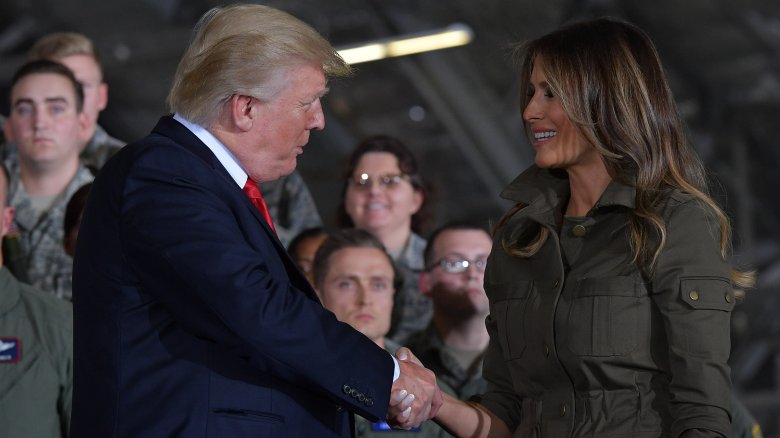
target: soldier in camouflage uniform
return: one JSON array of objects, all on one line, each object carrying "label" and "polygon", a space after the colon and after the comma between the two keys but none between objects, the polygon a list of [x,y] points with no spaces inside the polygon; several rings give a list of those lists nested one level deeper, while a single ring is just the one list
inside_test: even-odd
[{"label": "soldier in camouflage uniform", "polygon": [[54,61],[33,61],[22,66],[13,77],[11,87],[11,113],[5,125],[5,133],[9,140],[19,146],[19,167],[12,173],[9,191],[9,203],[15,209],[14,232],[18,234],[25,271],[21,275],[35,287],[70,300],[72,260],[65,252],[63,246],[63,224],[64,210],[71,195],[82,185],[91,181],[94,176],[79,162],[79,154],[84,145],[88,126],[83,109],[83,90],[70,69]]},{"label": "soldier in camouflage uniform", "polygon": [[[402,280],[391,258],[380,241],[367,231],[356,229],[345,229],[331,233],[320,246],[316,254],[313,267],[315,287],[324,307],[332,311],[340,321],[347,323],[368,337],[391,354],[400,347],[386,337],[390,326],[394,292],[401,286]],[[411,430],[392,430],[385,421],[371,422],[361,417],[355,416],[355,437],[360,438],[378,438],[389,434],[417,436],[424,438],[450,436],[437,425],[429,421]]]},{"label": "soldier in camouflage uniform", "polygon": [[484,322],[489,312],[488,300],[483,285],[485,263],[492,247],[492,239],[483,228],[467,223],[449,223],[433,232],[424,253],[426,268],[421,274],[419,283],[421,293],[433,302],[433,318],[429,327],[411,338],[407,346],[425,365],[435,373],[441,387],[462,400],[466,400],[485,391],[486,383],[482,376],[482,360],[489,338]]},{"label": "soldier in camouflage uniform", "polygon": [[[97,123],[99,114],[108,104],[108,85],[104,82],[101,63],[92,41],[84,35],[68,32],[58,32],[44,36],[35,43],[28,53],[28,60],[38,60],[47,59],[61,63],[73,71],[75,76],[82,86],[84,95],[84,112],[87,116],[88,125],[87,129],[89,141],[84,144],[80,155],[83,163],[95,174],[111,156],[122,147],[125,143],[107,134],[105,130]],[[18,165],[18,152],[15,144],[4,144],[2,150],[2,157],[12,175]]]},{"label": "soldier in camouflage uniform", "polygon": [[432,311],[431,301],[421,295],[417,286],[417,279],[424,266],[422,254],[425,247],[425,241],[419,234],[428,218],[426,206],[427,188],[422,179],[414,155],[400,140],[386,135],[379,135],[365,138],[350,155],[344,177],[343,201],[339,209],[339,225],[343,227],[353,227],[369,231],[382,242],[404,274],[405,280],[404,286],[396,295],[393,322],[389,337],[400,344],[404,344],[409,336],[424,329],[431,319]]}]

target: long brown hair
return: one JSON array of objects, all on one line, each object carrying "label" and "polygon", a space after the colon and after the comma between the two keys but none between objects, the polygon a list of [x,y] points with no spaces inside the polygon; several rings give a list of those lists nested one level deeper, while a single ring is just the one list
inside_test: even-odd
[{"label": "long brown hair", "polygon": [[[635,208],[629,214],[633,261],[641,270],[652,271],[666,242],[667,234],[666,223],[655,209],[673,188],[693,195],[708,207],[720,223],[720,252],[725,261],[730,251],[730,221],[709,194],[706,171],[703,164],[686,137],[683,123],[669,86],[656,49],[648,35],[634,25],[611,18],[600,18],[570,24],[516,48],[522,62],[520,90],[522,108],[526,107],[530,99],[528,90],[532,70],[536,60],[543,60],[548,85],[572,123],[584,137],[600,154],[611,177],[619,182],[636,188]],[[525,245],[505,241],[504,247],[512,256],[527,257],[535,253],[544,243],[549,233],[545,228],[534,239]],[[732,280],[738,287],[749,287],[753,280],[752,273],[733,271]],[[497,229],[524,206],[519,205],[507,212],[497,225]]]}]

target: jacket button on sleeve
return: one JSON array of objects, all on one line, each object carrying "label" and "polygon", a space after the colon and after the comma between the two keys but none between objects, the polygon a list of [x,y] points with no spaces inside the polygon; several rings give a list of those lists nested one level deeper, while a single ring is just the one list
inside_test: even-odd
[{"label": "jacket button on sleeve", "polygon": [[691,300],[696,301],[699,299],[699,295],[698,291],[694,290],[692,290],[689,292],[689,296]]},{"label": "jacket button on sleeve", "polygon": [[730,292],[726,292],[725,295],[725,300],[727,303],[731,303],[733,299],[733,298]]},{"label": "jacket button on sleeve", "polygon": [[342,389],[345,394],[350,395],[351,393],[351,388],[350,386],[345,384]]},{"label": "jacket button on sleeve", "polygon": [[581,225],[575,225],[572,229],[572,234],[577,237],[584,237],[587,233],[587,229],[585,226]]}]

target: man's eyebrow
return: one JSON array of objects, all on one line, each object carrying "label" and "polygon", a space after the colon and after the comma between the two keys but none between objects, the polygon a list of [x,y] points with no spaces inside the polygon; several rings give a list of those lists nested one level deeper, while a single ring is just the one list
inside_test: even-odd
[{"label": "man's eyebrow", "polygon": [[[68,103],[68,100],[64,97],[58,96],[46,98],[44,100],[45,103]],[[20,105],[25,104],[34,105],[34,100],[29,98],[20,98],[15,101],[13,106],[16,107]]]}]

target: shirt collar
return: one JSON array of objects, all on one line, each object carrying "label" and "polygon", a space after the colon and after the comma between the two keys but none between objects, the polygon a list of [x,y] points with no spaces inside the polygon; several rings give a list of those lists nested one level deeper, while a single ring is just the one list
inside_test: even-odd
[{"label": "shirt collar", "polygon": [[[568,176],[565,171],[554,169],[542,169],[533,165],[521,174],[502,191],[501,196],[515,202],[521,202],[542,211],[558,207],[568,200],[570,191]],[[610,206],[621,206],[629,208],[635,208],[636,188],[613,180],[609,184],[593,209]]]},{"label": "shirt collar", "polygon": [[178,114],[174,114],[173,118],[180,123],[202,141],[214,154],[218,160],[234,180],[239,187],[243,188],[248,178],[248,176],[235,157],[226,146],[209,131],[205,128],[195,123],[188,121]]}]

